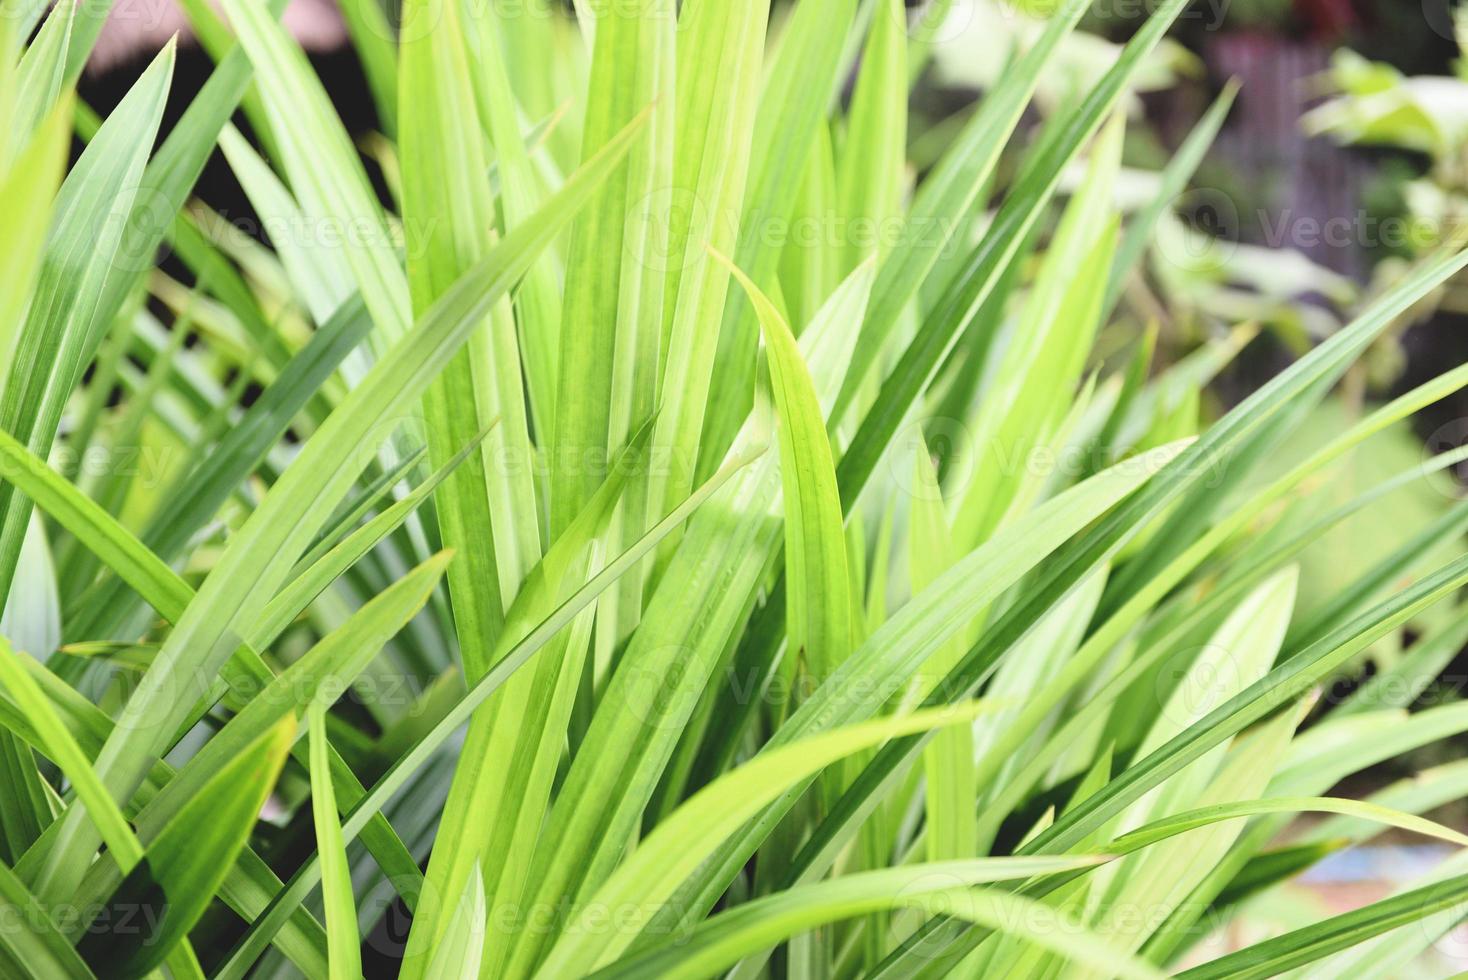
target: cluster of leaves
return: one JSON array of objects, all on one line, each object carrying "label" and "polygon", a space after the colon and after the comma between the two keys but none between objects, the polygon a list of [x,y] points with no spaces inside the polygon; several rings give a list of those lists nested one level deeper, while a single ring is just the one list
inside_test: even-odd
[{"label": "cluster of leaves", "polygon": [[[1052,56],[1089,5],[1067,0],[1038,25],[930,170],[915,182],[907,169],[907,91],[939,40],[889,0],[749,0],[584,0],[575,21],[542,4],[407,0],[396,28],[370,0],[342,4],[386,132],[358,151],[271,0],[183,4],[217,68],[155,150],[175,52],[165,48],[105,120],[75,102],[71,91],[106,15],[105,4],[30,4],[0,27],[0,263],[0,584],[7,595],[0,681],[0,975],[41,977],[360,976],[395,960],[404,977],[894,976],[1160,976],[1232,911],[1343,845],[1394,827],[1468,844],[1420,815],[1468,791],[1468,768],[1454,763],[1365,802],[1323,797],[1347,773],[1468,729],[1462,705],[1404,711],[1468,635],[1468,557],[1440,554],[1468,516],[1457,504],[1305,615],[1296,614],[1296,557],[1336,524],[1468,455],[1445,452],[1284,530],[1276,521],[1377,433],[1468,384],[1464,366],[1352,420],[1262,482],[1251,478],[1378,334],[1467,262],[1453,250],[1429,256],[1355,320],[1224,417],[1202,426],[1199,392],[1249,336],[1242,327],[1170,365],[1153,363],[1154,335],[1135,336],[1110,366],[1090,351],[1228,108],[1226,94],[1176,156],[1154,201],[1122,220],[1115,203],[1128,86],[1185,4],[1166,0],[1104,71],[1060,105],[1007,180],[995,174]],[[1183,971],[1189,977],[1389,975],[1458,922],[1468,874],[1457,857],[1419,887]],[[1306,717],[1321,682],[1436,606],[1429,631],[1365,688]],[[217,146],[271,237],[242,237],[189,193]],[[1336,814],[1317,836],[1279,846],[1280,829],[1303,810]],[[402,949],[383,930],[408,915]],[[65,166],[73,127],[86,148]]]}]

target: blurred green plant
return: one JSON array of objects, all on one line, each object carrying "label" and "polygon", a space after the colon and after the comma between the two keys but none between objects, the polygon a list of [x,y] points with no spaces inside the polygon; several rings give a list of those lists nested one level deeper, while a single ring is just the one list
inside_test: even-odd
[{"label": "blurred green plant", "polygon": [[[1407,76],[1389,64],[1370,61],[1348,49],[1338,50],[1321,86],[1327,100],[1304,115],[1303,126],[1312,135],[1328,135],[1348,145],[1400,148],[1426,161],[1426,168],[1391,167],[1384,178],[1391,183],[1390,202],[1384,214],[1372,215],[1363,244],[1381,257],[1378,281],[1387,281],[1400,274],[1407,261],[1433,250],[1468,214],[1468,59],[1458,58],[1453,76]],[[1454,7],[1453,21],[1460,51],[1468,40],[1468,8]],[[1460,289],[1451,289],[1434,300],[1457,313],[1468,309]]]}]

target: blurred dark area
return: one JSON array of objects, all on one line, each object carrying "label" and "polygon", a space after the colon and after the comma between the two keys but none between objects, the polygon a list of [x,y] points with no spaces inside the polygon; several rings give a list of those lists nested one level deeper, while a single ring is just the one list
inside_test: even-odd
[{"label": "blurred dark area", "polygon": [[[312,66],[323,82],[348,132],[356,136],[377,130],[379,121],[368,91],[366,80],[355,52],[345,47],[329,51],[315,51],[308,54]],[[254,212],[220,152],[216,148],[197,186],[194,194],[227,220],[251,229]],[[160,141],[165,138],[214,69],[213,60],[195,43],[181,43],[178,50],[173,81],[160,130]],[[104,117],[115,107],[147,65],[151,52],[140,52],[136,57],[99,72],[87,70],[77,88],[81,99]],[[249,128],[242,114],[236,113],[234,124],[248,134]],[[77,142],[73,152],[80,152],[81,144]]]}]

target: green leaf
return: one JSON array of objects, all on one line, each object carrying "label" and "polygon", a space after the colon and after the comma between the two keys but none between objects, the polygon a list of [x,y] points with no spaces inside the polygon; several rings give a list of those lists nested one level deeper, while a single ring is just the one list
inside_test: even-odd
[{"label": "green leaf", "polygon": [[[453,555],[443,552],[419,566],[361,608],[339,628],[331,632],[302,657],[260,687],[256,695],[240,704],[238,712],[199,750],[139,812],[134,821],[145,838],[162,833],[204,793],[214,774],[284,719],[305,711],[314,703],[334,700],[349,688],[374,655],[423,607]],[[339,765],[331,762],[327,772]]]},{"label": "green leaf", "polygon": [[[635,209],[650,207],[649,196],[665,192],[673,149],[670,117],[672,38],[676,15],[673,0],[655,0],[624,9],[607,0],[592,4],[593,11],[610,11],[598,24],[587,91],[582,156],[594,154],[632,118],[652,104],[649,122],[628,160],[609,179],[574,224],[570,238],[560,339],[554,427],[548,442],[552,452],[551,528],[553,536],[575,517],[600,484],[604,474],[594,461],[604,457],[614,438],[612,413],[621,407],[624,426],[638,421],[627,385],[634,371],[647,372],[649,351],[667,352],[663,343],[661,282],[648,274],[649,218],[639,227]],[[639,374],[638,383],[656,385],[653,375]],[[690,12],[711,4],[697,3],[685,5]],[[626,243],[630,248],[606,247],[608,242]]]},{"label": "green leaf", "polygon": [[[575,621],[569,636],[538,659],[534,670],[511,680],[497,698],[472,720],[439,825],[455,842],[453,849],[439,849],[430,862],[428,884],[431,895],[461,894],[475,875],[498,909],[501,895],[510,901],[524,890],[535,839],[549,799],[590,629],[590,617],[585,615]],[[507,615],[506,628],[489,660],[498,663],[583,580],[589,568],[594,569],[606,526],[623,490],[627,470],[639,467],[648,432],[644,430],[575,522],[570,525],[530,576]],[[437,903],[421,907],[404,954],[404,974],[414,975],[437,964],[440,947],[460,910]],[[487,966],[495,969],[511,943],[498,923]],[[488,854],[502,854],[485,879],[479,872]]]},{"label": "green leaf", "polygon": [[726,263],[749,296],[764,336],[776,406],[781,423],[779,438],[785,519],[785,538],[789,635],[791,654],[804,660],[817,682],[828,676],[849,652],[852,640],[852,613],[843,522],[830,441],[826,431],[824,411],[793,334],[775,306],[744,273],[719,256]]},{"label": "green leaf", "polygon": [[[535,169],[530,141],[540,138],[533,133],[522,135],[519,106],[504,64],[513,45],[505,17],[478,16],[470,18],[465,40],[480,118],[484,120],[496,154],[495,169],[498,174],[503,227],[509,230],[533,218],[545,195]],[[559,334],[562,318],[561,280],[563,272],[559,251],[552,249],[531,267],[514,300],[521,358],[536,431],[548,433],[555,431],[555,390],[559,369]],[[645,138],[630,153],[635,162],[648,144]],[[650,120],[649,133],[654,130],[659,120]]]},{"label": "green leaf", "polygon": [[[692,523],[658,584],[644,616],[605,687],[581,747],[571,765],[541,837],[531,876],[536,885],[534,902],[545,908],[560,909],[562,897],[596,888],[620,860],[627,837],[635,831],[704,688],[728,649],[730,635],[747,617],[784,531],[772,512],[781,485],[776,461],[766,458],[739,474]],[[802,351],[818,391],[828,399],[838,383],[845,357],[839,328],[863,308],[871,283],[870,267],[863,267],[837,292],[802,339]],[[763,451],[765,422],[756,413],[747,423],[730,456],[737,460]],[[530,970],[549,937],[522,931],[517,952],[520,969]]]},{"label": "green leaf", "polygon": [[1036,859],[1003,857],[958,861],[944,861],[847,875],[747,902],[711,918],[688,935],[637,955],[625,957],[592,975],[599,980],[630,980],[637,977],[693,978],[718,974],[747,955],[809,929],[841,919],[899,906],[915,896],[964,886],[1020,879],[1094,867],[1107,861],[1106,857],[1079,856]]},{"label": "green leaf", "polygon": [[66,150],[69,140],[70,102],[64,102],[51,111],[27,147],[8,168],[0,168],[0,196],[14,204],[0,216],[0,278],[10,285],[0,299],[0,379],[8,378],[25,306],[40,266],[50,211],[66,162]]},{"label": "green leaf", "polygon": [[[258,686],[235,718],[157,792],[134,819],[144,841],[166,831],[171,821],[179,818],[206,789],[214,774],[288,713],[308,706],[313,698],[332,697],[349,687],[356,675],[384,644],[423,604],[441,575],[448,556],[442,556],[425,564],[386,591],[315,648],[267,684],[256,675],[250,679]],[[329,774],[344,792],[349,790],[354,801],[363,791],[333,751],[327,749],[319,779]],[[109,881],[92,874],[88,882],[89,889],[105,886]],[[383,866],[402,876],[401,865],[384,857]],[[382,828],[401,851],[402,846],[384,822]],[[370,838],[374,851],[386,854],[381,843]],[[313,778],[318,778],[315,760],[311,762]],[[409,859],[408,867],[416,874],[416,868]]]},{"label": "green leaf", "polygon": [[[26,659],[21,661],[45,692],[89,758],[94,757],[112,726],[111,719],[33,660]],[[281,883],[263,862],[247,848],[220,888],[220,898],[239,913],[249,915],[259,910]],[[297,913],[278,940],[280,947],[307,973],[324,972],[326,957],[324,933],[309,915],[303,911]],[[93,873],[75,898],[82,904],[101,902],[116,882],[115,865],[110,862],[95,862],[90,869]],[[0,717],[7,728],[37,747],[41,738],[0,698]],[[167,782],[174,770],[165,763],[158,763],[150,777],[150,785],[157,786]],[[39,848],[33,848],[25,857],[23,864],[31,863]],[[84,920],[67,923],[76,931],[88,924]],[[54,822],[47,830],[48,836],[60,827]]]},{"label": "green leaf", "polygon": [[[1213,552],[1313,474],[1385,426],[1450,391],[1462,382],[1457,371],[1432,381],[1371,414],[1224,517],[1099,626],[1045,688],[1035,695],[1009,731],[1003,734],[979,765],[979,783],[986,786],[1021,743],[1022,737],[1097,669],[1112,649],[1160,601]],[[1139,656],[1128,669],[1096,691],[1061,730],[1067,735],[1081,730],[1111,704],[1123,689],[1201,624],[1209,614],[1244,594],[1243,590],[1273,569],[1292,559],[1316,534],[1371,502],[1395,482],[1390,480],[1384,487],[1364,495],[1295,536],[1281,541],[1267,556],[1240,568],[1193,613],[1154,639],[1149,651]],[[1063,736],[1032,758],[996,800],[982,820],[981,837],[994,831],[1001,820],[1054,761],[1064,741]],[[1405,478],[1419,477],[1421,472],[1410,472]]]},{"label": "green leaf", "polygon": [[[1468,772],[1441,766],[1354,803],[1313,796],[1468,733],[1468,705],[1421,703],[1468,631],[1468,558],[1457,557],[1468,512],[1441,474],[1468,452],[1415,453],[1409,419],[1468,387],[1468,364],[1363,408],[1358,364],[1468,266],[1462,235],[1385,278],[1349,324],[1312,331],[1291,364],[1228,410],[1216,381],[1259,329],[1198,322],[1169,278],[1149,297],[1139,266],[1220,132],[1236,92],[1227,87],[1158,173],[1137,172],[1136,101],[1194,67],[1168,34],[1187,0],[1162,0],[1121,45],[1078,27],[1089,0],[984,12],[982,4],[885,0],[587,0],[543,6],[407,0],[352,0],[342,19],[382,132],[359,134],[280,16],[286,0],[179,1],[214,70],[159,142],[172,48],[105,117],[70,95],[109,10],[22,0],[0,31],[0,191],[18,199],[0,222],[0,540],[0,904],[22,931],[0,935],[0,976],[365,976],[365,941],[409,922],[403,977],[701,976],[934,980],[949,976],[1151,977],[1169,963],[1235,975],[1400,972],[1457,921],[1465,892],[1334,917],[1202,967],[1201,926],[1254,915],[1323,855],[1389,830],[1468,842],[1422,816],[1462,795]],[[199,180],[219,147],[253,215],[211,209]],[[983,95],[949,115],[928,96],[983,59]],[[1325,569],[1318,540],[1369,526],[1376,535]],[[1334,816],[1296,847],[1274,843],[1310,811]],[[1422,895],[1468,870],[1457,856],[1408,887]],[[1395,91],[1409,80],[1356,65],[1356,85]],[[1318,699],[1369,668],[1353,698]]]},{"label": "green leaf", "polygon": [[75,789],[79,801],[105,843],[112,859],[125,875],[143,858],[143,848],[120,810],[101,784],[88,759],[54,711],[39,686],[19,663],[17,654],[4,639],[0,639],[0,681],[38,734],[48,757],[54,761]]},{"label": "green leaf", "polygon": [[[942,299],[926,318],[913,341],[905,349],[843,457],[838,471],[845,505],[849,511],[864,488],[885,449],[915,401],[936,372],[964,326],[982,306],[1056,191],[1062,171],[1114,108],[1130,78],[1182,10],[1185,0],[1168,0],[1157,9],[1128,44],[1120,58],[1077,107],[1047,129],[1046,136],[981,240],[962,267],[956,270]],[[841,419],[859,384],[872,370],[903,305],[922,279],[905,275],[894,285],[890,301],[879,282],[874,298],[873,314],[868,316],[854,352],[852,366],[836,410]],[[1068,7],[1051,26],[1056,30],[1076,10]],[[920,270],[925,260],[921,254],[910,261]],[[1028,78],[1040,65],[1014,74]],[[945,212],[939,211],[928,216],[935,223]],[[958,208],[945,213],[960,214],[967,208]],[[1012,112],[1022,111],[1022,101]]]},{"label": "green leaf", "polygon": [[27,48],[16,69],[14,101],[9,120],[14,135],[0,155],[0,164],[6,163],[23,150],[42,120],[54,114],[65,88],[69,88],[64,77],[64,60],[77,8],[66,5],[54,7]]},{"label": "green leaf", "polygon": [[1027,52],[1005,74],[916,193],[906,220],[906,235],[882,266],[871,306],[862,323],[852,357],[852,367],[837,403],[837,417],[842,417],[858,390],[875,368],[889,332],[893,330],[903,310],[950,245],[958,227],[953,217],[968,213],[999,160],[1002,149],[1019,122],[1041,76],[1057,48],[1090,6],[1088,0],[1068,0]]},{"label": "green leaf", "polygon": [[1468,580],[1468,558],[1451,563],[1419,583],[1366,610],[1307,649],[1287,654],[1280,666],[1139,761],[1029,844],[1026,853],[1043,853],[1052,849],[1063,849],[1097,827],[1141,795],[1235,733],[1297,699],[1334,668],[1421,609],[1425,609]]},{"label": "green leaf", "polygon": [[[136,207],[151,207],[152,201],[138,201],[142,172],[156,134],[172,74],[174,49],[171,44],[155,58],[72,167],[56,199],[39,277],[20,333],[0,404],[0,426],[43,457],[49,453],[65,404],[95,352],[110,317],[96,306],[115,267],[137,259],[124,250],[124,233]],[[7,485],[0,488],[0,591],[8,591],[30,511],[29,503]]]},{"label": "green leaf", "polygon": [[[116,266],[132,258],[124,250],[125,226],[133,216],[143,169],[159,124],[172,73],[175,48],[170,43],[141,76],[70,171],[54,203],[54,214],[34,291],[9,364],[9,374],[0,397],[0,426],[42,456],[49,454],[66,402],[93,356],[109,319],[95,308]],[[24,810],[11,809],[5,830],[7,838],[19,833],[21,846],[29,845],[49,817],[39,799],[39,784],[29,759],[9,735],[0,734],[0,792]],[[0,593],[9,594],[30,520],[32,503],[8,484],[0,484]]]},{"label": "green leaf", "polygon": [[47,910],[25,887],[23,883],[8,866],[0,862],[0,898],[8,916],[18,916],[25,926],[21,928],[10,927],[0,931],[0,946],[6,950],[17,964],[22,964],[38,980],[64,980],[94,977],[93,972],[69,942],[57,930]]},{"label": "green leaf", "polygon": [[1395,896],[1223,956],[1208,963],[1174,974],[1181,980],[1241,980],[1272,977],[1298,967],[1307,965],[1340,950],[1347,949],[1371,938],[1461,905],[1468,892],[1468,874],[1459,876]]},{"label": "green leaf", "polygon": [[1031,289],[1023,312],[997,362],[994,379],[973,422],[972,446],[964,449],[972,455],[973,477],[956,510],[955,533],[961,547],[970,547],[985,539],[1004,520],[1022,489],[1027,470],[1012,461],[1025,460],[1064,416],[1072,392],[1076,390],[1097,330],[1108,260],[1116,245],[1112,197],[1121,157],[1124,130],[1121,118],[1116,116],[1095,142],[1084,181],[1066,209]]},{"label": "green leaf", "polygon": [[[837,724],[849,724],[872,717],[921,667],[969,622],[972,612],[994,600],[1074,534],[1142,485],[1184,448],[1175,445],[1129,465],[1115,467],[1046,503],[1012,524],[965,557],[877,630],[791,717],[763,747],[764,753]],[[800,795],[805,786],[797,785],[746,827],[686,883],[667,915],[686,921],[710,909],[748,857]],[[830,861],[839,845],[821,838],[818,842],[831,848]]]},{"label": "green leaf", "polygon": [[1320,797],[1302,798],[1269,798],[1225,803],[1181,812],[1158,820],[1112,841],[1107,847],[1108,851],[1119,854],[1132,853],[1182,833],[1203,828],[1222,821],[1273,813],[1299,813],[1308,812],[1342,814],[1419,834],[1462,846],[1468,843],[1468,837],[1438,823],[1368,802]]},{"label": "green leaf", "polygon": [[[354,295],[360,307],[361,300],[354,290],[352,271],[344,255],[336,251],[320,248],[306,236],[282,234],[275,248],[283,271],[305,311],[318,323],[326,323],[333,311],[344,307]],[[279,228],[309,227],[309,219],[290,191],[243,135],[232,126],[226,126],[221,134],[220,147],[231,169],[263,223]],[[222,220],[222,216],[207,216],[205,230]],[[210,267],[210,281],[217,279],[216,265]],[[372,322],[362,306],[362,315]]]},{"label": "green leaf", "polygon": [[436,945],[433,959],[424,975],[431,980],[445,980],[478,975],[484,947],[486,908],[484,885],[480,870],[476,865],[472,870],[442,939]]},{"label": "green leaf", "polygon": [[108,899],[100,914],[103,922],[139,907],[153,912],[147,927],[136,932],[129,947],[123,947],[107,930],[87,932],[77,950],[95,970],[105,965],[106,975],[126,978],[146,976],[183,939],[206,909],[251,832],[258,815],[275,782],[296,733],[297,717],[289,714],[217,770],[199,794],[168,823],[148,847],[144,857]]},{"label": "green leaf", "polygon": [[[791,308],[791,324],[798,334],[840,280],[840,250],[823,241],[813,246],[793,234],[788,242],[774,232],[780,228],[819,228],[832,217],[836,209],[813,209],[800,220],[793,220],[804,181],[830,151],[826,119],[842,79],[841,53],[858,6],[854,0],[810,0],[793,6],[771,56],[756,118],[745,210],[754,220],[742,222],[734,260],[763,291],[772,292],[782,253],[819,266],[829,261],[829,288],[814,287],[810,304]],[[753,405],[758,334],[755,315],[745,294],[732,293],[725,306],[700,451],[701,472],[715,468]]]},{"label": "green leaf", "polygon": [[[1116,856],[1139,853],[1157,844],[1231,821],[1239,821],[1260,815],[1317,812],[1346,814],[1456,843],[1461,835],[1450,829],[1418,817],[1360,801],[1315,797],[1269,798],[1217,804],[1175,814],[1147,825],[1097,848]],[[919,954],[923,968],[941,968],[962,958],[930,944],[924,953]],[[1039,898],[1047,895],[1063,885],[1070,876],[1062,872],[1049,879],[1028,886],[1023,890]],[[984,922],[985,930],[970,930],[971,948],[998,926]],[[931,944],[935,939],[921,928],[908,942],[910,951],[915,940],[926,940]],[[899,955],[888,959],[888,965],[907,963]]]},{"label": "green leaf", "polygon": [[[243,481],[260,463],[314,394],[364,338],[371,324],[360,302],[350,302],[317,331],[205,459],[186,472],[175,484],[176,490],[154,513],[140,536],[143,546],[167,562],[176,559],[191,539],[213,517]],[[80,613],[68,626],[69,635],[77,637],[109,635],[134,606],[125,596],[121,582],[114,580],[93,587],[82,600]]]},{"label": "green leaf", "polygon": [[329,770],[329,746],[326,733],[326,713],[329,706],[318,700],[308,709],[310,770],[312,809],[318,851],[322,865],[322,884],[330,958],[330,980],[351,980],[362,976],[360,945],[351,877]]},{"label": "green leaf", "polygon": [[[497,302],[624,153],[636,126],[581,170],[545,207],[545,220],[525,226],[510,235],[459,281],[369,373],[321,426],[236,535],[177,623],[125,708],[122,720],[98,760],[98,771],[116,797],[130,796],[202,692],[197,679],[213,676],[238,644],[238,633],[257,616],[372,457],[361,447],[374,445],[411,406]],[[58,852],[80,858],[88,852],[84,827],[72,819],[58,843]],[[178,677],[199,688],[179,696]]]},{"label": "green leaf", "polygon": [[[960,859],[977,854],[976,826],[973,816],[978,797],[974,773],[975,740],[973,731],[954,728],[941,732],[924,754],[925,796],[927,851],[930,860]],[[919,594],[951,567],[959,557],[947,518],[941,489],[928,447],[920,435],[916,437],[914,487],[909,520],[910,574],[913,590]],[[952,640],[926,663],[920,673],[923,692],[931,691],[960,660],[965,649],[961,640]]]},{"label": "green leaf", "polygon": [[[504,608],[541,552],[521,375],[509,301],[502,297],[427,392],[424,411],[431,462],[438,467],[496,418],[501,421],[483,449],[449,477],[436,504],[444,545],[460,550],[465,562],[449,572],[449,587],[466,675],[471,680],[483,675],[503,621]],[[414,0],[406,5],[400,101],[423,108],[403,114],[402,154],[409,277],[414,311],[421,315],[491,248],[494,210],[457,4],[451,0]]]},{"label": "green leaf", "polygon": [[[1033,587],[991,627],[945,682],[947,691],[969,691],[1057,599],[1096,568],[1101,560],[1184,490],[1202,484],[1210,461],[1229,457],[1289,405],[1318,391],[1322,379],[1331,379],[1420,294],[1468,264],[1468,254],[1447,252],[1434,257],[1344,330],[1323,343],[1209,429],[1133,499],[1106,516],[1061,554]],[[872,807],[870,795],[923,746],[919,738],[885,747],[852,786],[838,807],[797,860],[792,880],[801,880],[808,868],[824,869],[835,856],[830,844],[851,831],[851,821]],[[1066,814],[1042,838],[1075,828],[1077,810]],[[1093,817],[1097,814],[1099,793],[1084,805]],[[1117,789],[1136,768],[1108,785],[1107,792]],[[1383,631],[1391,629],[1388,618],[1378,625]],[[1240,729],[1217,733],[1223,739]],[[1115,811],[1095,821],[1102,825]],[[1419,590],[1425,606],[1432,600]]]},{"label": "green leaf", "polygon": [[[683,881],[730,834],[793,785],[805,781],[833,762],[898,735],[950,725],[970,723],[985,705],[976,704],[873,721],[821,733],[768,752],[711,784],[658,824],[635,851],[591,897],[586,910],[574,919],[539,967],[537,977],[583,975],[598,966],[615,960],[632,942]],[[616,909],[621,924],[615,932],[587,928],[599,909]]]},{"label": "green leaf", "polygon": [[[837,191],[841,214],[850,224],[851,240],[844,242],[843,273],[871,256],[883,256],[893,245],[882,240],[882,233],[900,212],[905,179],[908,93],[905,85],[907,46],[905,5],[899,0],[877,0],[849,111],[846,131],[838,156]],[[870,228],[870,240],[860,232]]]},{"label": "green leaf", "polygon": [[[1380,980],[1412,969],[1412,965],[1424,955],[1430,955],[1433,946],[1446,937],[1461,921],[1461,910],[1454,907],[1414,921],[1410,926],[1389,932],[1316,962],[1304,975],[1313,980],[1344,975],[1342,971],[1349,971],[1349,975],[1367,980]],[[1465,852],[1459,852],[1413,882],[1420,885],[1443,880],[1461,873],[1465,865]],[[1397,894],[1411,889],[1405,887],[1397,890]]]},{"label": "green leaf", "polygon": [[271,132],[279,148],[282,164],[305,217],[316,227],[341,229],[339,251],[343,254],[376,327],[372,339],[374,351],[381,355],[407,333],[411,320],[407,282],[383,214],[372,193],[364,169],[332,105],[301,49],[263,4],[249,0],[226,0],[222,7],[255,69],[256,80],[266,108]]},{"label": "green leaf", "polygon": [[[671,514],[664,518],[630,549],[611,562],[512,647],[483,678],[476,682],[435,725],[392,763],[387,773],[354,808],[343,825],[343,837],[349,843],[403,785],[486,701],[607,588],[638,563],[670,533],[756,457],[749,455],[734,457],[728,464]],[[224,978],[241,977],[285,923],[319,878],[319,864],[312,859],[303,865],[255,921],[218,976]]]},{"label": "green leaf", "polygon": [[[9,460],[8,477],[86,545],[167,619],[178,620],[194,596],[189,586],[102,510],[35,459],[9,437],[0,432],[0,455]],[[445,475],[442,471],[324,557],[306,573],[297,577],[262,613],[252,638],[260,646],[268,644],[323,588],[417,506]],[[405,883],[417,879],[416,865],[411,861],[389,826],[379,818],[368,831],[367,842],[380,862],[400,874],[408,868]],[[225,673],[231,685],[246,684],[249,690],[278,680],[248,644],[237,650]],[[202,702],[205,710],[226,690],[217,683]],[[359,796],[362,788],[352,779],[342,790]],[[48,874],[58,869],[49,864]]]},{"label": "green leaf", "polygon": [[1090,931],[1047,905],[995,890],[973,889],[916,896],[908,903],[931,915],[948,915],[1010,935],[1071,959],[1077,966],[1094,967],[1106,975],[1153,980],[1166,976],[1161,971],[1113,947],[1100,935]]},{"label": "green leaf", "polygon": [[[650,480],[651,513],[663,514],[693,487],[719,334],[709,326],[718,323],[726,301],[730,277],[726,268],[711,257],[709,248],[728,255],[735,249],[747,184],[770,0],[727,3],[720,0],[693,0],[680,12],[674,162],[669,191],[647,202],[646,219],[667,223],[667,274],[663,323],[661,404],[653,440],[653,452],[668,461]],[[659,567],[668,564],[672,542],[659,555]]]}]

